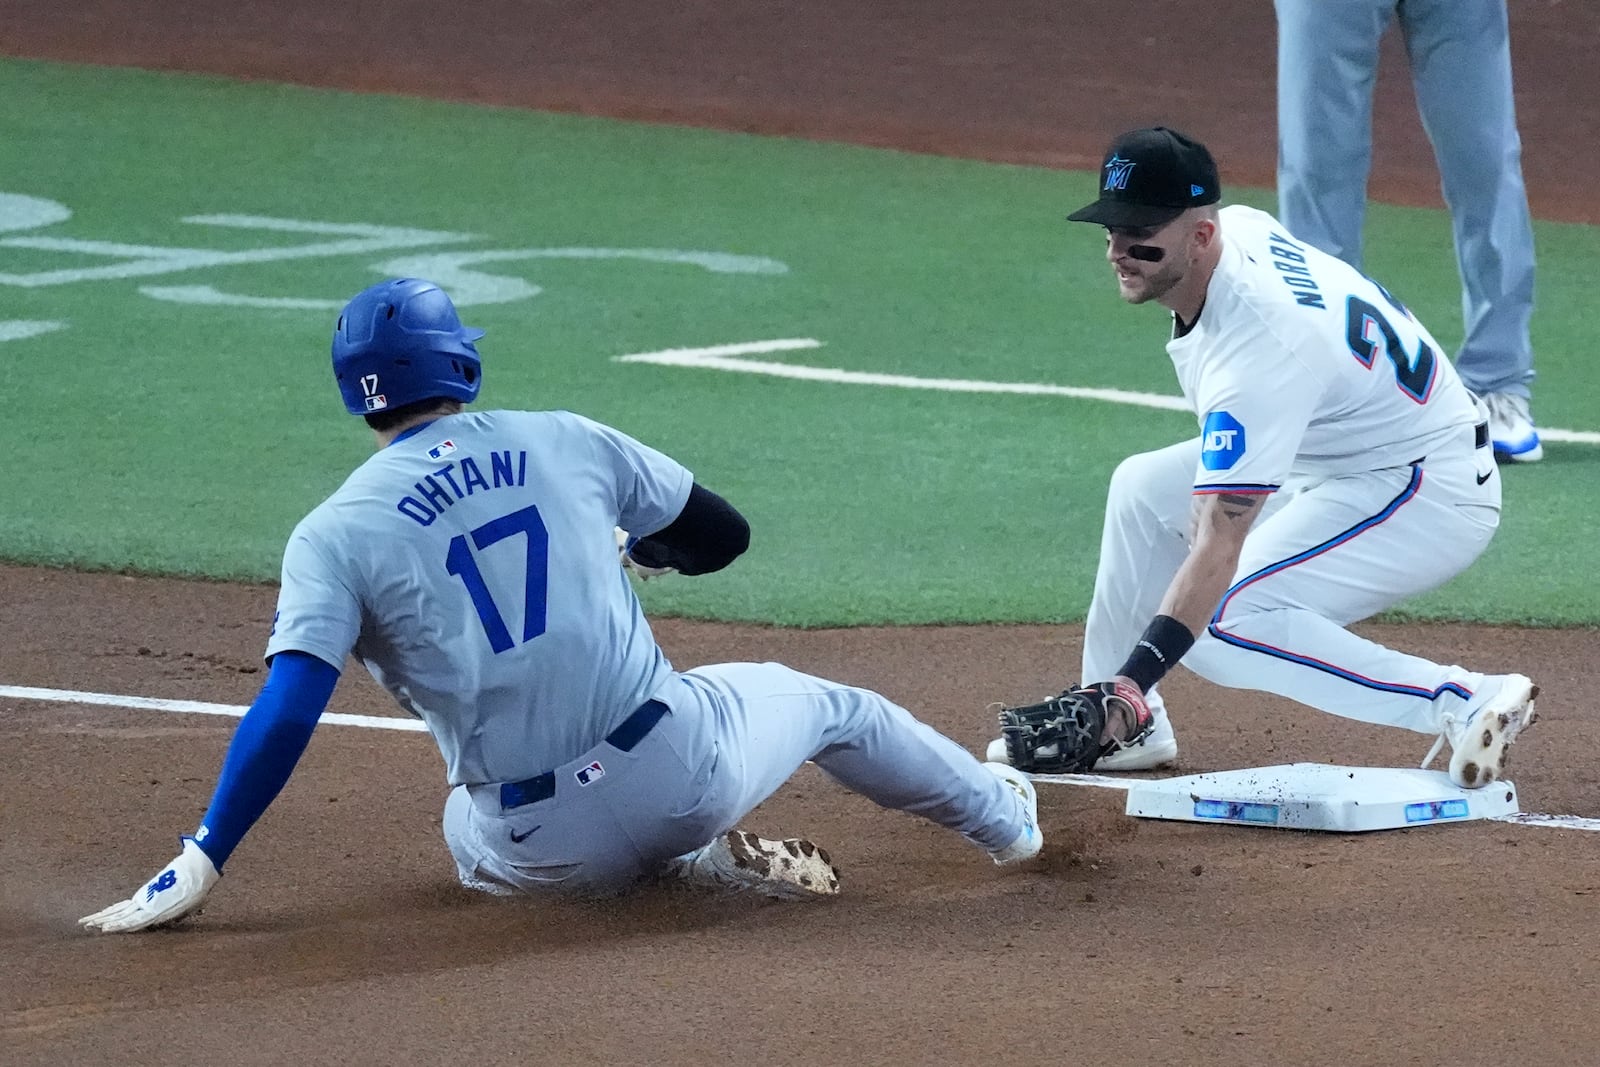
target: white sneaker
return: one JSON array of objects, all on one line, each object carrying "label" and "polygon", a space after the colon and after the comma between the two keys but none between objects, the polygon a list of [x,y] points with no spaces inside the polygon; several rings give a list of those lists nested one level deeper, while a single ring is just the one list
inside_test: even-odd
[{"label": "white sneaker", "polygon": [[999,778],[1016,793],[1023,806],[1025,819],[1023,828],[1013,842],[1002,848],[989,851],[996,865],[1008,866],[1036,857],[1042,848],[1043,838],[1037,816],[1037,792],[1031,780],[1023,773],[1002,762],[986,762],[984,767]]},{"label": "white sneaker", "polygon": [[726,892],[752,891],[771,898],[785,900],[803,900],[836,895],[840,887],[838,873],[827,851],[804,839],[767,840],[745,831],[734,830],[724,834],[697,850],[668,862],[667,873],[691,885]]},{"label": "white sneaker", "polygon": [[[1164,711],[1157,711],[1151,731],[1143,739],[1099,759],[1094,771],[1108,771],[1113,773],[1151,770],[1175,765],[1178,749],[1174,731]],[[993,740],[987,746],[985,757],[988,762],[1009,765],[1009,760],[1005,740],[1002,736]]]},{"label": "white sneaker", "polygon": [[1481,788],[1502,777],[1507,760],[1509,747],[1521,731],[1536,721],[1535,701],[1540,689],[1526,677],[1515,674],[1502,677],[1499,691],[1463,721],[1446,714],[1441,725],[1441,733],[1421,765],[1426,769],[1448,739],[1453,748],[1448,771],[1453,782],[1463,788]]},{"label": "white sneaker", "polygon": [[1175,734],[1165,710],[1154,712],[1154,722],[1149,732],[1140,740],[1102,757],[1096,762],[1095,771],[1117,772],[1146,771],[1172,765],[1177,761],[1178,749]]},{"label": "white sneaker", "polygon": [[463,888],[496,896],[508,897],[522,895],[516,888],[497,881],[491,881],[480,877],[474,872],[469,871],[458,864],[458,879]]},{"label": "white sneaker", "polygon": [[1489,393],[1481,397],[1489,411],[1489,431],[1493,451],[1498,458],[1518,463],[1536,462],[1542,458],[1542,444],[1532,420],[1528,398],[1508,393]]}]

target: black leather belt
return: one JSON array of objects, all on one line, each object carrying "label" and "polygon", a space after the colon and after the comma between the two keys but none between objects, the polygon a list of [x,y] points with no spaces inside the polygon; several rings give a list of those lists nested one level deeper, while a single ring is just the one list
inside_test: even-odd
[{"label": "black leather belt", "polygon": [[[669,710],[666,704],[653,700],[644,704],[628,716],[618,727],[605,737],[605,743],[623,752],[631,751],[654,727]],[[500,785],[500,804],[504,811],[552,798],[555,794],[555,771],[548,771],[528,779]]]}]

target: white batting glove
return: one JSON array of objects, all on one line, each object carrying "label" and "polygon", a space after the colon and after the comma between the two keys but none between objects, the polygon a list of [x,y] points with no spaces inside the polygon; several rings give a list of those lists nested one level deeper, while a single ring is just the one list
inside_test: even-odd
[{"label": "white batting glove", "polygon": [[106,933],[132,932],[174,923],[198,909],[221,876],[212,861],[191,837],[184,836],[181,853],[159,873],[134,893],[132,897],[78,920],[80,926]]},{"label": "white batting glove", "polygon": [[675,568],[667,567],[651,567],[640,564],[633,560],[628,553],[632,536],[618,526],[615,531],[619,555],[619,561],[623,569],[636,576],[642,581],[668,574],[676,573]]}]

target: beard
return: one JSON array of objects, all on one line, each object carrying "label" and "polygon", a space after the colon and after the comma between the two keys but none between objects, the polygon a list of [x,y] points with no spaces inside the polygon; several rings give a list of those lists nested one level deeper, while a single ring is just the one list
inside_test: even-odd
[{"label": "beard", "polygon": [[1135,305],[1161,299],[1184,279],[1186,264],[1174,259],[1149,275],[1136,275],[1124,282],[1119,276],[1119,288],[1124,301]]}]

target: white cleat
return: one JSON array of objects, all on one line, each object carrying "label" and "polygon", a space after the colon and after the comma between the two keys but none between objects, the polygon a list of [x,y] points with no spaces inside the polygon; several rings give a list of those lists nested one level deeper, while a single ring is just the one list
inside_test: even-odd
[{"label": "white cleat", "polygon": [[992,773],[1016,793],[1023,807],[1025,820],[1023,828],[1013,842],[1003,848],[991,850],[990,854],[996,864],[1002,866],[1017,864],[1037,856],[1043,845],[1042,832],[1038,824],[1037,811],[1038,804],[1036,788],[1026,775],[1003,762],[987,762],[983,766]]},{"label": "white cleat", "polygon": [[1489,413],[1489,428],[1493,452],[1498,459],[1516,463],[1536,462],[1542,458],[1542,444],[1531,417],[1528,398],[1508,393],[1489,393],[1481,397]]},{"label": "white cleat", "polygon": [[523,895],[518,889],[500,882],[488,880],[457,865],[458,879],[464,889],[496,896],[510,897]]},{"label": "white cleat", "polygon": [[1502,777],[1512,743],[1521,732],[1537,720],[1535,702],[1540,688],[1523,675],[1509,675],[1502,678],[1500,690],[1467,718],[1459,721],[1449,714],[1444,717],[1441,733],[1421,765],[1426,769],[1447,741],[1453,746],[1448,773],[1455,784],[1466,789],[1481,788]]},{"label": "white cleat", "polygon": [[720,836],[702,848],[668,862],[668,873],[689,884],[728,893],[752,892],[775,899],[794,901],[837,895],[840,889],[839,876],[827,851],[804,839],[767,840],[749,832],[734,830]]},{"label": "white cleat", "polygon": [[1152,729],[1141,740],[1101,757],[1096,763],[1094,770],[1114,773],[1152,770],[1176,764],[1178,746],[1173,729],[1165,710],[1155,711]]}]

